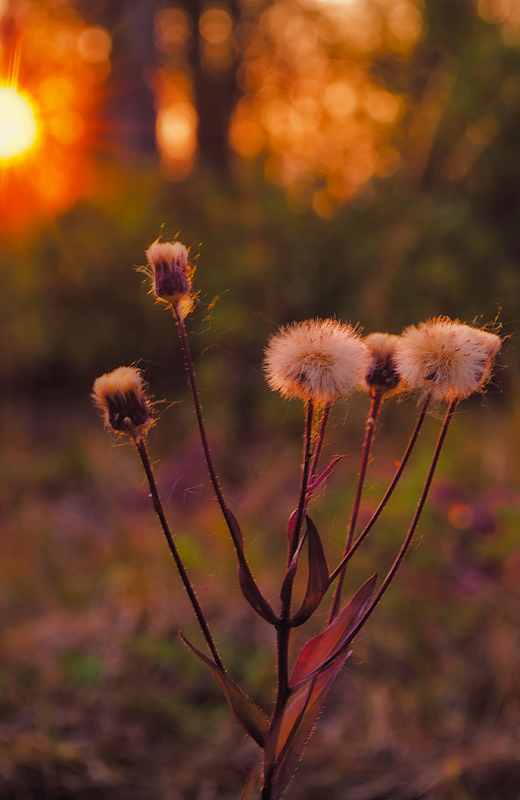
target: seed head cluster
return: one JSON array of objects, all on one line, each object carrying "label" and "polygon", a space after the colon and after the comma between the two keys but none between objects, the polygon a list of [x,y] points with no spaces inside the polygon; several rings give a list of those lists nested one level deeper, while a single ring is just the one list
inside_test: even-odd
[{"label": "seed head cluster", "polygon": [[[502,344],[501,338],[493,333],[441,317],[405,329],[401,336],[375,332],[363,339],[356,328],[331,319],[316,319],[287,325],[272,336],[265,350],[264,367],[269,386],[285,397],[295,397],[321,405],[349,395],[356,388],[387,394],[405,389],[416,390],[437,400],[461,399],[483,389],[490,377],[493,361]],[[95,380],[93,391],[94,402],[103,412],[106,424],[115,431],[129,434],[137,440],[153,423],[151,407],[145,395],[140,371],[133,367],[121,367]],[[177,319],[183,319],[193,306],[192,282],[194,267],[189,264],[189,250],[180,242],[156,242],[146,252],[155,295],[175,308]]]},{"label": "seed head cluster", "polygon": [[484,387],[490,376],[493,360],[501,346],[501,338],[492,333],[453,321],[445,317],[440,317],[405,329],[396,346],[395,355],[396,364],[406,386],[432,395],[436,400],[463,398]]},{"label": "seed head cluster", "polygon": [[269,342],[265,352],[264,368],[269,386],[286,397],[295,397],[320,403],[326,403],[347,395],[362,382],[369,359],[369,352],[362,339],[352,326],[343,324],[331,319],[321,320],[317,319],[289,325],[276,333]]},{"label": "seed head cluster", "polygon": [[117,432],[130,434],[134,438],[138,438],[152,425],[153,421],[150,404],[144,394],[141,373],[136,367],[121,367],[98,378],[94,383],[92,395],[95,403],[103,412],[106,425]]},{"label": "seed head cluster", "polygon": [[183,318],[191,311],[193,304],[191,290],[193,271],[188,262],[188,249],[178,241],[174,242],[164,242],[156,241],[146,252],[153,281],[153,290],[157,298],[161,299],[172,305]]}]

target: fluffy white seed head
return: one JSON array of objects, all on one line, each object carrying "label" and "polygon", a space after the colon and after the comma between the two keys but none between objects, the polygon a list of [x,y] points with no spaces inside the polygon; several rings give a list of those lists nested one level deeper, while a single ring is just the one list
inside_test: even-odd
[{"label": "fluffy white seed head", "polygon": [[143,391],[143,383],[140,371],[133,367],[120,367],[112,372],[97,378],[93,386],[92,396],[95,403],[103,412],[106,425],[119,433],[127,433],[136,438],[140,436],[152,425],[153,421],[150,405]]},{"label": "fluffy white seed head", "polygon": [[490,332],[452,321],[448,318],[442,317],[408,327],[403,333],[396,347],[395,358],[398,369],[407,387],[429,393],[437,400],[445,399],[450,400],[466,397],[476,391],[481,391],[489,378],[494,357],[502,345],[500,337]]},{"label": "fluffy white seed head", "polygon": [[370,353],[371,357],[365,376],[364,388],[368,391],[374,390],[380,392],[395,392],[399,387],[401,380],[394,358],[395,349],[400,337],[385,333],[372,333],[363,339]]},{"label": "fluffy white seed head", "polygon": [[289,325],[281,329],[270,339],[265,352],[264,368],[269,386],[286,397],[295,397],[320,403],[326,403],[347,395],[361,384],[369,361],[369,353],[362,339],[352,326],[328,319],[322,320],[317,319]]}]

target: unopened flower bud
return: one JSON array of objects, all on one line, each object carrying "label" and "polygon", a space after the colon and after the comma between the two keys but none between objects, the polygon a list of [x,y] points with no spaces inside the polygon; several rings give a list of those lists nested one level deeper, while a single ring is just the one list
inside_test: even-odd
[{"label": "unopened flower bud", "polygon": [[191,286],[193,270],[189,266],[187,248],[179,242],[161,242],[157,241],[146,252],[153,280],[153,290],[157,298],[164,300],[180,311],[183,317],[190,311],[192,306],[191,291]]},{"label": "unopened flower bud", "polygon": [[399,339],[398,336],[382,333],[372,333],[365,338],[364,341],[370,352],[372,357],[365,375],[365,386],[368,391],[373,390],[380,392],[384,392],[395,391],[399,386],[401,379],[394,358],[395,347]]},{"label": "unopened flower bud", "polygon": [[490,377],[493,360],[501,346],[501,338],[495,334],[450,320],[446,316],[421,323],[418,327],[410,326],[404,331],[396,346],[395,357],[398,368],[404,381],[408,388],[421,390],[439,400],[443,399],[452,400],[466,397],[476,391],[481,391]]},{"label": "unopened flower bud", "polygon": [[98,378],[94,383],[92,396],[95,403],[103,412],[106,425],[119,433],[127,433],[135,439],[140,437],[153,423],[150,404],[144,394],[142,378],[139,370],[132,367],[121,367]]}]

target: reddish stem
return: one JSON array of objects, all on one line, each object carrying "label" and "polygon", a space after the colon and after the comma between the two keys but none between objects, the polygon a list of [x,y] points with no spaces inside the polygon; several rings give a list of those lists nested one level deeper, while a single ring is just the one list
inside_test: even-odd
[{"label": "reddish stem", "polygon": [[178,327],[185,358],[194,405],[197,423],[201,440],[210,477],[217,499],[230,530],[234,542],[235,540],[235,534],[232,526],[229,521],[226,503],[222,493],[212,458],[208,440],[203,419],[192,358],[183,317],[179,311],[178,307],[174,304],[173,308]]},{"label": "reddish stem", "polygon": [[288,565],[289,565],[298,545],[305,512],[310,472],[311,449],[312,441],[312,431],[314,411],[314,403],[310,399],[307,404],[306,421],[304,436],[302,470],[300,493],[295,524],[288,552]]},{"label": "reddish stem", "polygon": [[225,672],[224,666],[216,648],[207,623],[173,538],[164,512],[144,439],[141,436],[134,441],[142,462],[149,484],[154,508],[159,518],[172,555],[202,631],[216,664]]},{"label": "reddish stem", "polygon": [[362,495],[374,432],[376,422],[383,396],[382,392],[376,391],[372,396],[372,401],[370,411],[367,420],[360,469],[352,512],[350,520],[347,538],[344,552],[343,565],[339,574],[339,578],[333,600],[329,617],[329,624],[334,620],[338,613],[341,601],[342,588],[346,570],[347,562],[345,558],[351,548],[355,529],[357,523]]},{"label": "reddish stem", "polygon": [[379,505],[364,529],[356,541],[330,576],[331,583],[336,578],[341,571],[344,565],[348,562],[371,531],[385,507],[402,475],[418,437],[421,429],[432,397],[429,394],[426,399],[409,443],[394,477]]},{"label": "reddish stem", "polygon": [[325,404],[321,419],[319,432],[315,450],[312,460],[310,471],[310,480],[313,481],[317,474],[319,461],[324,442],[326,430],[332,405],[331,400]]},{"label": "reddish stem", "polygon": [[[178,327],[185,358],[194,405],[198,428],[211,481],[220,507],[235,547],[239,564],[250,584],[250,588],[258,592],[258,597],[269,609],[269,604],[265,601],[257,587],[245,556],[241,533],[237,522],[228,508],[221,490],[211,454],[202,414],[192,358],[183,317],[177,305],[172,305]],[[247,593],[243,590],[245,596],[258,613],[260,613],[250,599]]]},{"label": "reddish stem", "polygon": [[402,561],[411,542],[421,516],[431,485],[448,429],[459,400],[456,397],[450,404],[442,427],[439,436],[427,476],[426,481],[409,530],[393,564],[387,574],[376,595],[355,628],[350,639],[350,642],[363,626],[374,610],[393,579]]},{"label": "reddish stem", "polygon": [[[292,591],[292,581],[288,581],[283,587],[281,595],[281,611],[280,620],[277,626],[277,650],[278,680],[276,704],[271,724],[271,730],[272,734],[279,726],[289,695],[289,672],[288,667],[290,634],[291,630],[288,623],[290,615]],[[309,483],[311,459],[312,433],[314,409],[314,402],[310,399],[307,404],[303,449],[302,470],[300,492],[296,519],[291,540],[288,545],[288,551],[287,568],[290,564],[298,545],[307,502],[307,492]]]}]

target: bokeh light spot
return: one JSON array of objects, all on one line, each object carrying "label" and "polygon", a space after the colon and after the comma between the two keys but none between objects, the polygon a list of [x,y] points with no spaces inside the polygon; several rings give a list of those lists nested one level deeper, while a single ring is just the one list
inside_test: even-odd
[{"label": "bokeh light spot", "polygon": [[107,60],[109,57],[112,45],[112,41],[110,35],[104,28],[98,27],[88,27],[80,33],[77,42],[77,47],[79,55],[86,61],[95,64],[101,63]]},{"label": "bokeh light spot", "polygon": [[184,11],[178,8],[168,8],[161,11],[156,15],[154,23],[154,39],[157,46],[164,54],[173,57],[183,48],[191,33],[190,19]]},{"label": "bokeh light spot", "polygon": [[203,12],[200,19],[199,26],[200,33],[209,44],[220,44],[225,42],[231,34],[233,25],[230,15],[223,8],[209,8]]},{"label": "bokeh light spot", "polygon": [[177,104],[167,108],[161,109],[157,116],[157,138],[160,149],[168,156],[175,158],[183,159],[191,157],[196,147],[196,124],[192,107],[186,104]]},{"label": "bokeh light spot", "polygon": [[355,110],[358,104],[356,93],[350,85],[342,81],[334,81],[324,88],[323,102],[329,114],[334,117],[339,118],[347,116]]},{"label": "bokeh light spot", "polygon": [[452,504],[448,511],[448,518],[451,525],[456,529],[463,530],[470,528],[474,519],[474,515],[472,510],[467,504]]},{"label": "bokeh light spot", "polygon": [[371,117],[377,122],[383,124],[389,124],[394,122],[398,115],[400,108],[400,104],[398,98],[388,92],[381,90],[376,90],[369,93],[366,103],[367,110]]}]

